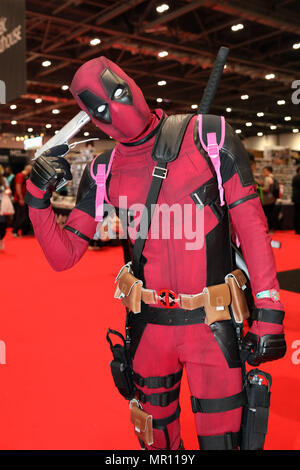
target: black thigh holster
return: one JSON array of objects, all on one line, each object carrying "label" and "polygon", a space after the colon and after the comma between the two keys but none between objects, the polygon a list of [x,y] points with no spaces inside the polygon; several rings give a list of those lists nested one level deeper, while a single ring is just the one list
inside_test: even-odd
[{"label": "black thigh holster", "polygon": [[[127,346],[126,341],[122,334],[112,329],[108,329],[107,336],[106,338],[110,345],[111,350],[113,355],[113,359],[110,363],[111,372],[113,377],[114,382],[117,388],[120,393],[125,399],[130,400],[134,398],[136,388],[135,387],[133,377],[132,363],[129,350]],[[113,344],[110,338],[112,334],[120,338],[123,344]]]},{"label": "black thigh holster", "polygon": [[[270,374],[257,369],[252,369],[246,376],[244,385],[247,397],[247,404],[243,410],[241,434],[241,450],[263,450],[265,439],[267,432],[269,412],[270,402],[270,389],[272,382]],[[267,384],[262,384],[264,378],[266,383]]]}]

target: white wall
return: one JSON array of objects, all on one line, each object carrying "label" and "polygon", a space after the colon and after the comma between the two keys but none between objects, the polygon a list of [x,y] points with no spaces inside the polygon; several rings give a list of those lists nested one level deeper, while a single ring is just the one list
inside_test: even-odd
[{"label": "white wall", "polygon": [[281,134],[277,135],[273,134],[267,135],[260,137],[252,137],[248,138],[243,141],[244,144],[247,149],[258,150],[263,151],[266,147],[281,146],[290,148],[292,150],[296,150],[300,151],[300,132],[297,134]]}]

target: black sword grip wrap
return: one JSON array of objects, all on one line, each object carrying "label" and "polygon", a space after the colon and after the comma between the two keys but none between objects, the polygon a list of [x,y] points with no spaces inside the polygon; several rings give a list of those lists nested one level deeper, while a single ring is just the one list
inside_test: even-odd
[{"label": "black sword grip wrap", "polygon": [[50,148],[43,153],[42,155],[45,157],[51,157],[62,156],[66,154],[69,150],[69,146],[66,144],[61,144]]},{"label": "black sword grip wrap", "polygon": [[225,47],[220,47],[218,54],[211,73],[206,87],[201,101],[196,114],[208,114],[210,107],[216,93],[218,86],[219,81],[220,81],[229,51],[229,49]]}]

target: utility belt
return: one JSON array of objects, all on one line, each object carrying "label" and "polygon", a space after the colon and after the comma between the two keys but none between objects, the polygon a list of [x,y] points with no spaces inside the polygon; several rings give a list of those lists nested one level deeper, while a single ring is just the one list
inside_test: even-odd
[{"label": "utility belt", "polygon": [[163,289],[159,291],[143,288],[143,282],[134,276],[131,269],[131,263],[127,263],[120,271],[116,279],[117,286],[114,297],[121,300],[123,305],[139,318],[149,323],[164,324],[179,324],[204,322],[209,325],[217,321],[230,320],[231,316],[230,309],[236,323],[240,324],[250,316],[247,302],[244,291],[247,285],[247,280],[243,272],[238,269],[227,275],[223,284],[218,284],[213,286],[205,287],[202,292],[194,294],[176,293],[169,289]]}]

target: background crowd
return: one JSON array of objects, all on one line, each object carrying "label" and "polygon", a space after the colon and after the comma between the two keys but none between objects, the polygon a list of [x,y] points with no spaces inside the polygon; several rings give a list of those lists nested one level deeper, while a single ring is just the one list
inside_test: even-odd
[{"label": "background crowd", "polygon": [[[17,238],[28,235],[33,235],[32,228],[28,213],[28,207],[24,202],[24,198],[26,191],[26,181],[30,174],[32,167],[30,164],[24,166],[23,170],[15,174],[10,166],[4,167],[0,164],[0,251],[4,250],[4,239],[8,228],[12,228],[12,235]],[[263,173],[260,177],[256,177],[257,190],[259,194],[266,217],[270,233],[273,233],[277,226],[277,219],[276,202],[281,196],[280,184],[273,175],[273,170],[272,166],[267,166],[263,168]],[[295,233],[300,235],[300,165],[292,179],[292,201],[294,204],[294,227]],[[101,239],[90,242],[90,249],[100,248],[104,241],[108,241],[107,232],[102,234]],[[251,154],[250,157],[253,173],[255,173],[255,161]]]}]

